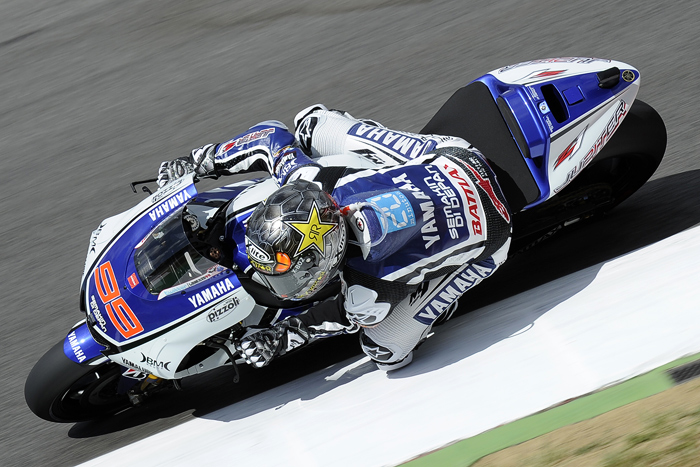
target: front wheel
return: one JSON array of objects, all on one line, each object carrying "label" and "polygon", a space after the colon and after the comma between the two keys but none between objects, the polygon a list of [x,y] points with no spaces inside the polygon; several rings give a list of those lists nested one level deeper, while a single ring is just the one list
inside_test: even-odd
[{"label": "front wheel", "polygon": [[25,384],[25,399],[28,406],[38,417],[55,422],[73,422],[89,420],[112,414],[130,405],[128,395],[116,392],[122,371],[120,366],[112,362],[107,362],[98,365],[80,364],[74,362],[66,357],[63,350],[63,340],[49,350],[36,364],[30,373]]}]

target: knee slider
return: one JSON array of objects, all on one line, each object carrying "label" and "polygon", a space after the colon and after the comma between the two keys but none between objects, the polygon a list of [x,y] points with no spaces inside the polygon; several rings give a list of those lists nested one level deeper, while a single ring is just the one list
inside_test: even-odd
[{"label": "knee slider", "polygon": [[389,315],[391,308],[390,303],[376,301],[378,297],[377,292],[359,285],[352,285],[347,290],[344,306],[347,316],[350,321],[358,324],[364,327],[369,327],[377,325]]}]

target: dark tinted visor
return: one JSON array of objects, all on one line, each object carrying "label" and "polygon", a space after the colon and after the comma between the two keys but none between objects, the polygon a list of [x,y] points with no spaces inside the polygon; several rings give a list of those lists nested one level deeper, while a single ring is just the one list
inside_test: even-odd
[{"label": "dark tinted visor", "polygon": [[323,268],[323,264],[319,265],[319,261],[325,264],[326,260],[313,250],[309,250],[301,255],[288,271],[282,274],[269,275],[262,273],[260,275],[272,292],[280,298],[289,299],[298,299],[300,294],[304,294],[305,290],[314,285],[325,276]]}]

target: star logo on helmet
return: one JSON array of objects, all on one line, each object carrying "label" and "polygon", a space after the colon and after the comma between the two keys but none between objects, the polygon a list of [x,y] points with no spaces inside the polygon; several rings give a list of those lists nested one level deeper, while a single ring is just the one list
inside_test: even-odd
[{"label": "star logo on helmet", "polygon": [[325,257],[324,245],[325,246],[324,237],[334,229],[335,223],[327,223],[320,220],[318,208],[315,201],[308,218],[305,222],[285,222],[293,228],[303,236],[302,240],[299,245],[295,254],[296,256],[309,248],[315,248]]}]

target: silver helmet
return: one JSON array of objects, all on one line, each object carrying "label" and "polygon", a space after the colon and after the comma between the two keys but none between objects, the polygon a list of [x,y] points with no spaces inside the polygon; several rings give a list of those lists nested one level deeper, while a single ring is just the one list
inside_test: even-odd
[{"label": "silver helmet", "polygon": [[249,218],[246,230],[246,250],[250,262],[272,293],[281,299],[298,300],[311,297],[323,288],[336,274],[341,264],[347,245],[346,227],[338,206],[330,195],[319,188],[317,184],[303,180],[295,180],[279,189],[256,208]]}]

